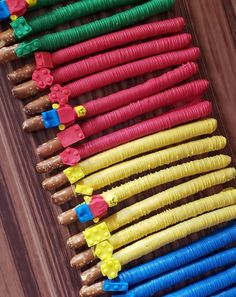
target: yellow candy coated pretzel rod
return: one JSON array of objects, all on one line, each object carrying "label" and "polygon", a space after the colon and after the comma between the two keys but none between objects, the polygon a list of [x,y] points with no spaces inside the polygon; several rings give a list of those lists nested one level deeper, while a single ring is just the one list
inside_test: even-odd
[{"label": "yellow candy coated pretzel rod", "polygon": [[[180,165],[170,167],[145,176],[126,183],[107,191],[101,193],[100,198],[105,200],[109,207],[112,207],[125,200],[137,194],[145,191],[160,185],[186,177],[220,169],[227,167],[231,163],[231,158],[226,155],[216,155],[218,156],[210,157],[206,158],[185,163]],[[84,206],[82,205],[67,211],[63,213],[58,216],[58,220],[60,224],[68,224],[77,220],[78,218],[78,208]],[[106,211],[102,214],[105,215]]]},{"label": "yellow candy coated pretzel rod", "polygon": [[165,149],[151,154],[118,164],[93,174],[81,180],[78,184],[91,186],[95,190],[100,189],[117,181],[122,180],[135,174],[141,173],[147,170],[151,170],[151,169],[178,161],[182,159],[218,150],[223,149],[226,145],[226,138],[222,136],[215,136],[182,144],[177,146]]},{"label": "yellow candy coated pretzel rod", "polygon": [[[177,240],[181,239],[193,233],[212,227],[221,223],[226,222],[232,220],[236,218],[236,205],[233,205],[201,215],[195,218],[193,218],[164,230],[153,234],[126,247],[117,252],[113,256],[114,261],[115,266],[119,265],[123,266],[158,249]],[[104,263],[101,262],[81,274],[82,283],[87,285],[91,284],[95,281],[102,276],[101,269],[106,268],[106,265],[110,263],[109,258],[108,263],[104,262]],[[229,191],[225,191],[227,192],[223,192],[225,196],[229,195]]]},{"label": "yellow candy coated pretzel rod", "polygon": [[[203,135],[210,134],[215,131],[218,122],[214,119],[206,119],[188,124],[148,136],[117,147],[101,153],[82,161],[77,165],[86,176],[97,171],[135,156],[171,145],[186,141],[186,140]],[[47,190],[54,190],[58,187],[68,183],[68,179],[64,171],[60,173],[44,180],[43,187]],[[37,165],[37,170],[40,170],[44,165],[45,161],[43,161]],[[55,203],[62,203],[66,202],[66,199],[61,201],[54,198]],[[73,195],[74,186],[72,186],[71,192],[69,186],[68,191]],[[51,158],[53,164],[55,159],[56,157]]]},{"label": "yellow candy coated pretzel rod", "polygon": [[[101,243],[96,246],[94,255],[93,260],[96,256],[102,260],[105,260],[112,257],[112,255],[108,255],[106,248],[110,244],[112,247],[113,251],[118,249],[142,238],[153,233],[166,228],[179,222],[184,221],[190,218],[210,211],[228,206],[236,203],[236,189],[228,191],[227,195],[223,192],[204,198],[198,200],[181,206],[173,209],[168,210],[135,224],[120,231],[112,235],[108,240]],[[89,250],[83,252],[78,255],[79,257],[74,256],[74,260],[80,258],[85,260],[88,254]],[[83,261],[81,267],[86,264],[88,264],[88,262]],[[91,248],[89,252],[93,252]],[[101,245],[103,249],[100,248]],[[89,230],[93,230],[93,228]]]},{"label": "yellow candy coated pretzel rod", "polygon": [[[124,226],[129,224],[134,221],[159,209],[182,199],[197,193],[211,187],[230,181],[236,177],[236,168],[228,168],[209,173],[196,178],[189,181],[168,189],[150,197],[125,208],[103,220],[106,224],[108,228],[110,233]],[[84,237],[83,233],[79,233],[69,238],[67,243],[70,248],[79,248],[87,243]],[[76,256],[72,260],[72,266],[76,266],[79,265],[81,258]]]}]

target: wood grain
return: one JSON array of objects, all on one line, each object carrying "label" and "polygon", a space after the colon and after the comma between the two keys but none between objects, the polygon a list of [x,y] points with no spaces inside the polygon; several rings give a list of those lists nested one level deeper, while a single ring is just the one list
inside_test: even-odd
[{"label": "wood grain", "polygon": [[[1,296],[8,297],[72,297],[79,296],[80,282],[79,272],[71,269],[69,265],[71,253],[65,246],[65,242],[69,235],[77,232],[81,227],[75,224],[68,229],[57,224],[56,216],[62,211],[52,204],[48,195],[43,191],[41,185],[41,177],[35,172],[34,165],[36,161],[35,150],[36,146],[54,135],[55,131],[45,131],[32,135],[24,134],[21,129],[21,124],[25,117],[22,111],[22,103],[11,97],[11,87],[6,79],[6,75],[13,67],[17,67],[26,61],[22,61],[13,65],[1,66],[0,97],[1,102],[0,115],[1,132],[0,143],[0,197],[0,284]],[[207,96],[214,104],[214,116],[219,120],[219,127],[218,132],[226,136],[229,142],[225,152],[231,155],[235,166],[236,136],[235,132],[236,120],[236,105],[235,92],[236,70],[236,5],[234,0],[177,0],[177,4],[174,10],[167,16],[184,16],[187,22],[186,30],[194,35],[194,44],[200,46],[202,53],[202,57],[200,61],[200,77],[209,79],[211,86]],[[80,98],[80,101],[89,100],[142,81],[151,75],[142,78],[134,79],[96,91]],[[164,253],[185,243],[197,238],[200,234],[195,235],[160,250],[155,255]],[[166,187],[159,187],[153,190],[138,196],[134,199],[142,199]],[[81,20],[85,22],[95,18],[91,17]],[[211,193],[222,188],[218,188],[205,193]],[[144,259],[151,259],[154,255],[150,255]],[[67,205],[64,209],[68,208],[72,205]],[[127,203],[132,203],[133,198]],[[207,233],[201,231],[201,235]],[[96,17],[105,16],[101,14]]]}]

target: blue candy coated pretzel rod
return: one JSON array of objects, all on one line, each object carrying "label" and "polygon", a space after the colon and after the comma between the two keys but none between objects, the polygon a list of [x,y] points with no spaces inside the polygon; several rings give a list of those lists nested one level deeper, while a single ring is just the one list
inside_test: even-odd
[{"label": "blue candy coated pretzel rod", "polygon": [[235,221],[234,223],[225,228],[221,229],[215,233],[210,235],[187,246],[178,250],[139,266],[129,270],[121,272],[119,276],[120,281],[129,283],[129,287],[138,284],[146,280],[150,279],[167,272],[176,269],[185,265],[191,262],[209,254],[235,241],[236,241],[236,226]]},{"label": "blue candy coated pretzel rod", "polygon": [[177,291],[173,293],[164,296],[167,297],[207,297],[228,287],[235,283],[236,283],[236,266],[234,265],[233,267],[208,278],[195,283],[183,289]]},{"label": "blue candy coated pretzel rod", "polygon": [[[152,296],[156,293],[171,287],[177,284],[200,275],[204,274],[204,273],[215,269],[221,267],[231,264],[231,265],[236,263],[236,248],[231,249],[227,250],[207,258],[205,258],[200,261],[174,271],[163,276],[161,276],[135,288],[130,290],[127,294],[121,296],[134,297],[148,297]],[[186,295],[182,295],[182,293],[178,295],[177,292],[173,294],[173,296],[189,296],[195,292],[195,286],[194,290],[190,290],[184,291]],[[192,296],[200,297],[200,295],[197,294]],[[204,285],[202,289],[204,293]],[[211,289],[210,285],[208,290]],[[171,294],[167,296],[172,296]],[[205,296],[204,294],[201,296]]]}]

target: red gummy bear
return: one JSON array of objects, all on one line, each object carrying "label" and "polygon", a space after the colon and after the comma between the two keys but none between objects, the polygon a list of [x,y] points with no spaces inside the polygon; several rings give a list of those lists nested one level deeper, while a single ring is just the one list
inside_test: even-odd
[{"label": "red gummy bear", "polygon": [[89,205],[90,207],[90,209],[95,218],[100,218],[104,217],[107,213],[109,206],[105,200],[104,200],[102,196],[98,195],[94,195]]},{"label": "red gummy bear", "polygon": [[11,14],[11,15],[15,15],[19,17],[20,16],[24,15],[27,9],[27,4],[25,0],[7,0],[7,5]]},{"label": "red gummy bear", "polygon": [[57,111],[60,121],[60,123],[66,125],[73,124],[76,118],[76,113],[74,109],[74,108],[69,105],[65,105],[57,109]]}]

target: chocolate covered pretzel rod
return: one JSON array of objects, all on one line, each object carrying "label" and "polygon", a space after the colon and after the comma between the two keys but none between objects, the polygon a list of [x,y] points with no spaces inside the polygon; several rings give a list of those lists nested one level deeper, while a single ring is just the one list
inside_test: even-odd
[{"label": "chocolate covered pretzel rod", "polygon": [[[115,109],[128,104],[139,100],[159,92],[163,90],[173,86],[189,78],[197,73],[198,69],[197,64],[193,62],[189,62],[173,70],[167,72],[155,78],[150,79],[144,83],[112,94],[95,100],[92,100],[82,105],[77,106],[70,109],[72,114],[72,118],[77,118],[86,118],[98,115]],[[52,123],[44,123],[44,117],[49,113],[42,113],[42,115],[35,116],[28,119],[23,123],[23,129],[30,132],[39,130],[47,126],[47,128],[51,127],[54,125],[59,124],[58,122]],[[66,107],[60,107],[52,112],[57,116],[61,124],[63,124],[60,119],[59,115]]]},{"label": "chocolate covered pretzel rod", "polygon": [[192,39],[190,34],[180,34],[174,36],[157,39],[133,45],[101,54],[64,66],[58,68],[54,70],[44,68],[34,71],[33,75],[31,80],[14,87],[12,90],[13,95],[19,99],[23,99],[36,94],[43,90],[48,89],[54,84],[63,84],[107,69],[143,58],[167,52],[179,50],[188,47],[190,44]]},{"label": "chocolate covered pretzel rod", "polygon": [[[40,33],[77,19],[81,17],[89,15],[103,11],[109,9],[117,8],[126,5],[138,4],[141,0],[105,0],[107,1],[99,0],[88,0],[86,1],[77,1],[73,3],[56,8],[41,15],[35,16],[31,18],[26,18],[22,16],[18,19],[14,20],[11,24],[11,29],[9,29],[0,33],[0,39],[2,43],[6,46],[10,45],[16,42],[22,41],[32,35]],[[6,36],[10,36],[10,38],[6,38]]]},{"label": "chocolate covered pretzel rod", "polygon": [[190,61],[194,61],[199,58],[200,52],[198,48],[192,48],[184,50],[174,51],[170,53],[166,53],[147,58],[120,66],[115,67],[111,69],[103,71],[70,83],[63,87],[56,85],[51,88],[51,94],[43,96],[29,103],[25,107],[25,111],[29,114],[34,114],[39,113],[50,107],[52,103],[67,104],[69,99],[74,98],[91,91],[133,77],[154,71],[160,70],[169,67],[182,64]]},{"label": "chocolate covered pretzel rod", "polygon": [[[206,90],[208,86],[208,82],[204,80],[200,80],[189,83],[184,84],[184,85],[167,90],[151,97],[146,98],[136,102],[129,105],[110,112],[82,123],[80,125],[76,124],[57,134],[56,138],[45,143],[39,146],[45,148],[50,147],[52,141],[57,144],[57,150],[67,147],[80,141],[81,140],[97,134],[102,131],[136,117],[155,110],[161,107],[170,105],[171,106],[179,102],[183,103],[192,101],[196,98],[199,98]],[[72,137],[74,137],[74,133],[76,133],[76,139]],[[48,115],[47,119],[50,118]],[[73,135],[71,138],[71,134]]]},{"label": "chocolate covered pretzel rod", "polygon": [[[2,63],[17,59],[21,57],[24,57],[38,51],[54,51],[57,49],[66,47],[91,38],[129,26],[162,12],[166,11],[174,4],[175,0],[150,0],[150,1],[113,15],[93,22],[66,30],[45,35],[29,41],[17,44],[16,49],[12,51],[11,57],[3,54],[11,48],[3,48],[3,51],[0,50],[0,62]],[[103,5],[107,2],[102,1]]]},{"label": "chocolate covered pretzel rod", "polygon": [[[97,258],[103,261],[107,260],[108,258],[112,258],[112,254],[108,254],[109,247],[112,247],[113,252],[127,245],[151,234],[157,232],[177,223],[210,211],[232,205],[236,203],[236,189],[229,190],[228,196],[223,192],[204,198],[186,204],[163,212],[125,228],[110,236],[104,240],[91,246],[91,244],[87,244],[91,247],[72,258],[71,263],[73,267],[80,268],[88,264]],[[92,241],[91,233],[101,225],[94,225],[96,226],[85,229],[84,234],[88,242]],[[91,256],[88,262],[84,262],[84,258],[88,258],[89,251]],[[111,275],[108,274],[108,278],[116,278]]]},{"label": "chocolate covered pretzel rod", "polygon": [[[226,138],[218,136],[190,142],[169,148],[137,158],[111,166],[98,172],[92,168],[83,167],[79,164],[73,167],[69,167],[62,172],[54,176],[48,178],[43,181],[43,185],[44,189],[51,191],[55,190],[65,184],[72,183],[76,183],[75,190],[76,194],[84,194],[85,188],[89,188],[91,194],[95,190],[101,189],[120,180],[122,180],[135,174],[149,170],[193,156],[202,154],[213,151],[219,150],[224,148],[226,144]],[[81,175],[71,180],[71,170],[77,170],[80,169]],[[108,166],[102,164],[101,167],[103,168]],[[79,181],[78,180],[83,174],[83,178]],[[79,191],[81,187],[82,192]]]},{"label": "chocolate covered pretzel rod", "polygon": [[[221,223],[229,221],[235,219],[236,213],[236,206],[233,205],[201,215],[195,218],[190,219],[184,222],[178,224],[174,226],[153,234],[128,246],[113,254],[113,262],[117,267],[119,269],[129,263],[154,251],[166,245],[175,241],[183,238],[193,233],[212,227]],[[110,262],[109,260],[103,263],[99,263],[86,271],[81,273],[81,278],[84,285],[90,285],[98,279],[103,276],[102,272]],[[86,287],[81,289],[80,296],[92,296],[88,294],[89,290],[91,294],[93,292]],[[222,192],[225,196],[229,195],[230,191],[225,191],[227,192]],[[116,264],[119,263],[120,265]]]},{"label": "chocolate covered pretzel rod", "polygon": [[170,19],[140,25],[102,36],[94,38],[60,50],[51,53],[47,52],[39,52],[35,53],[35,64],[29,64],[10,73],[8,75],[9,80],[14,84],[18,84],[26,80],[31,78],[34,71],[36,69],[46,68],[53,69],[78,59],[97,53],[133,42],[146,39],[152,37],[173,33],[177,33],[182,31],[185,25],[185,21],[181,16],[176,18]]},{"label": "chocolate covered pretzel rod", "polygon": [[78,220],[84,223],[96,219],[103,218],[109,212],[109,208],[113,207],[126,200],[140,193],[148,190],[154,187],[184,178],[185,177],[223,168],[229,165],[231,161],[231,157],[224,155],[218,155],[216,156],[189,162],[179,165],[173,166],[139,178],[116,187],[110,190],[101,193],[101,194],[92,196],[87,203],[79,205],[59,215],[58,220],[60,224],[69,224]]},{"label": "chocolate covered pretzel rod", "polygon": [[[108,229],[111,234],[122,227],[131,223],[159,209],[188,197],[192,195],[217,185],[219,185],[229,181],[236,177],[236,172],[235,168],[228,168],[212,172],[193,179],[189,181],[168,189],[132,205],[124,208],[117,213],[108,217],[103,220],[106,224]],[[68,239],[67,244],[70,248],[76,249],[88,244],[87,243],[83,232],[77,234],[72,236]],[[80,267],[80,261],[85,258],[77,255],[72,258],[71,263],[72,266],[78,268]]]},{"label": "chocolate covered pretzel rod", "polygon": [[[202,118],[207,116],[211,113],[212,109],[211,103],[207,101],[203,101],[189,106],[184,107],[180,109],[173,110],[170,112],[153,118],[120,130],[119,130],[83,144],[76,148],[77,152],[76,152],[77,158],[81,156],[86,157],[93,155],[97,153],[117,146],[150,134],[176,126],[185,123]],[[38,147],[37,152],[38,155],[43,158],[51,156],[57,150],[58,142],[56,141],[51,141],[50,146],[43,146]],[[50,160],[50,164],[53,164],[54,168],[60,164],[61,164],[61,159],[58,157]],[[79,156],[77,153],[79,151]]]}]

